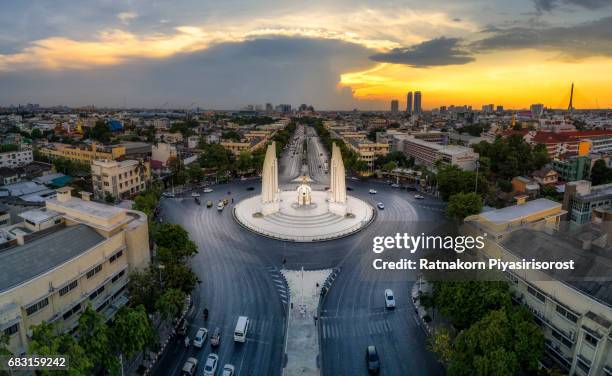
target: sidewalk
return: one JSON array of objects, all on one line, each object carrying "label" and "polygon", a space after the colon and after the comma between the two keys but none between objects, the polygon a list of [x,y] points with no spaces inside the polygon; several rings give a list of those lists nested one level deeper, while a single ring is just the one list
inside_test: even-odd
[{"label": "sidewalk", "polygon": [[317,311],[321,287],[332,271],[332,269],[313,271],[291,271],[283,270],[282,272],[286,279],[290,290],[290,305],[286,344],[287,363],[283,374],[287,376],[304,375],[320,375],[317,363],[317,357],[319,353],[318,335],[317,326],[318,322]]}]

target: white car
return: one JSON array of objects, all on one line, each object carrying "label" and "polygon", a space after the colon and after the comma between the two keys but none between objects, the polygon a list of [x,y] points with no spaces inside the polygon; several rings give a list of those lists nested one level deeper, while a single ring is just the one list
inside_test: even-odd
[{"label": "white car", "polygon": [[213,192],[213,189],[211,188],[206,188],[202,191],[205,193],[209,193]]},{"label": "white car", "polygon": [[196,358],[191,357],[186,360],[186,361],[181,371],[181,376],[194,376],[196,375],[197,367],[198,362]]},{"label": "white car", "polygon": [[391,183],[391,187],[396,188],[400,188],[399,184],[394,184],[396,183],[392,184]]},{"label": "white car", "polygon": [[206,328],[202,327],[200,328],[199,328],[194,338],[193,343],[195,347],[201,348],[206,340],[207,339],[208,331]]},{"label": "white car", "polygon": [[234,376],[235,372],[235,368],[234,366],[230,364],[226,364],[223,368],[222,375],[220,376]]},{"label": "white car", "polygon": [[173,193],[169,192],[165,192],[161,195],[165,197],[172,198],[176,196]]},{"label": "white car", "polygon": [[386,308],[391,309],[395,308],[395,301],[393,293],[391,289],[386,289],[384,293],[385,295],[385,302]]},{"label": "white car", "polygon": [[201,197],[200,196],[200,194],[196,192],[194,192],[190,195],[195,198]]},{"label": "white car", "polygon": [[205,362],[203,375],[206,376],[215,376],[218,365],[219,358],[217,354],[212,353],[210,354],[209,354]]},{"label": "white car", "polygon": [[377,207],[382,210],[384,210],[384,208],[385,208],[383,203],[382,202],[378,202],[380,203],[377,203]]},{"label": "white car", "polygon": [[371,194],[375,194],[378,192],[374,189],[369,189],[369,193]]},{"label": "white car", "polygon": [[413,196],[415,197],[413,198],[418,199],[424,199],[425,197],[419,194],[417,194]]},{"label": "white car", "polygon": [[223,211],[225,205],[224,204],[222,201],[220,201],[217,206],[217,210],[219,211]]}]

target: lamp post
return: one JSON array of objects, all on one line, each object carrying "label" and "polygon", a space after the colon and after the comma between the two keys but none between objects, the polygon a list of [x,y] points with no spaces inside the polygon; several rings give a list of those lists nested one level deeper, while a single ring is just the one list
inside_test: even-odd
[{"label": "lamp post", "polygon": [[159,275],[159,277],[160,289],[163,290],[162,274],[162,270],[166,267],[162,264],[160,264],[156,267],[158,267]]}]

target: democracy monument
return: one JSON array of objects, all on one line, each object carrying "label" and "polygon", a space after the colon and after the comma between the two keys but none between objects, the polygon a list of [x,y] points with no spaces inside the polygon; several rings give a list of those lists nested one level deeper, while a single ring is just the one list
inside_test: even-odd
[{"label": "democracy monument", "polygon": [[347,195],[344,165],[339,147],[333,144],[330,166],[330,188],[325,191],[313,190],[306,175],[297,179],[300,183],[296,190],[280,190],[278,182],[278,164],[274,141],[267,149],[263,165],[261,194],[241,201],[234,208],[233,215],[237,222],[247,229],[264,236],[281,240],[300,242],[308,242],[329,240],[349,235],[362,229],[371,223],[375,214],[373,207],[360,199]]}]

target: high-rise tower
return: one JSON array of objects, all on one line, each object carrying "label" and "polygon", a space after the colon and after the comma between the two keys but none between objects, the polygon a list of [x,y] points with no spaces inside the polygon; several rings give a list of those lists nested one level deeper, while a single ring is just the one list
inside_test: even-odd
[{"label": "high-rise tower", "polygon": [[408,114],[409,115],[411,115],[413,110],[413,94],[412,92],[408,92],[407,96],[407,100],[406,111]]},{"label": "high-rise tower", "polygon": [[420,91],[416,91],[414,94],[414,113],[418,115],[421,114],[422,110],[422,96]]}]

